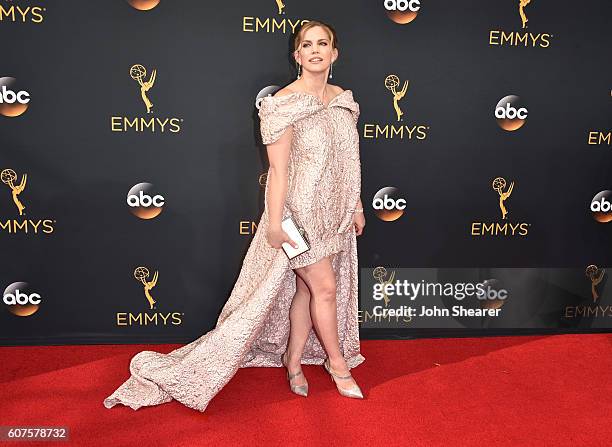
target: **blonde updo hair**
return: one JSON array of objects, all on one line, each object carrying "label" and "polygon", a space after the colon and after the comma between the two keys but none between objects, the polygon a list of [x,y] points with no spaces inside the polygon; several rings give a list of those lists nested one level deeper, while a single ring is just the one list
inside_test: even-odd
[{"label": "blonde updo hair", "polygon": [[319,26],[325,29],[330,38],[331,42],[332,48],[338,48],[338,42],[336,32],[332,26],[320,21],[312,20],[302,24],[296,33],[294,39],[294,43],[293,47],[295,52],[299,49],[303,40],[303,37],[306,31],[317,26]]}]

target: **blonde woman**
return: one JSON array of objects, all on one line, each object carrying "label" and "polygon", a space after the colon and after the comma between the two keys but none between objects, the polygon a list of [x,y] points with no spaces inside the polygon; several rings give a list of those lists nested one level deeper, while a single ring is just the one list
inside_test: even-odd
[{"label": "blonde woman", "polygon": [[[293,53],[298,69],[298,79],[271,96],[262,99],[259,112],[262,141],[266,145],[270,163],[265,191],[265,208],[243,262],[238,278],[214,328],[191,343],[166,354],[149,351],[139,352],[130,362],[131,377],[103,402],[108,409],[119,403],[135,409],[175,400],[203,412],[211,400],[241,367],[285,367],[290,390],[305,398],[308,394],[308,382],[301,368],[302,364],[323,365],[342,396],[363,399],[363,394],[349,370],[365,361],[360,352],[358,321],[358,268],[356,236],[362,234],[365,223],[360,195],[361,177],[357,123],[359,107],[350,90],[344,90],[327,82],[332,75],[333,63],[338,57],[337,37],[334,28],[321,22],[311,21],[305,23],[295,35]],[[310,243],[309,251],[289,259],[280,246],[285,242],[296,245],[281,228],[281,220],[291,215],[304,229]]]}]

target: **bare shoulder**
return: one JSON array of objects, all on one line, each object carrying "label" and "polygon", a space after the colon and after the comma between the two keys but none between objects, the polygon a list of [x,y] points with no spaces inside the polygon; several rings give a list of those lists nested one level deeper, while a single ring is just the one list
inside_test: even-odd
[{"label": "bare shoulder", "polygon": [[279,97],[288,95],[295,92],[287,87],[289,86],[279,89],[273,96],[275,97]]},{"label": "bare shoulder", "polygon": [[334,95],[337,95],[343,92],[345,90],[339,86],[330,84],[327,85],[331,88],[332,88],[332,93],[333,91]]}]

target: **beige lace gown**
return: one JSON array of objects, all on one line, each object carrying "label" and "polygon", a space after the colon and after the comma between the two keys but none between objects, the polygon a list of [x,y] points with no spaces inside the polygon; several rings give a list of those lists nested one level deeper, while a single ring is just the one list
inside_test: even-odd
[{"label": "beige lace gown", "polygon": [[[238,278],[214,328],[194,341],[167,354],[143,350],[131,359],[129,367],[131,375],[120,387],[104,400],[105,407],[110,408],[119,403],[135,409],[176,400],[191,408],[204,411],[211,400],[241,367],[282,367],[280,357],[286,348],[290,330],[289,310],[295,290],[295,273],[292,269],[311,264],[331,254],[337,282],[337,310],[340,347],[349,367],[353,368],[365,360],[360,351],[358,324],[358,268],[356,236],[352,222],[354,209],[360,197],[361,181],[358,132],[356,126],[360,109],[350,90],[344,90],[326,105],[316,96],[303,92],[298,92],[276,97],[264,97],[259,111],[263,144],[268,144],[277,140],[288,126],[293,126],[293,137],[288,166],[288,187],[283,217],[290,214],[303,226],[311,244],[309,251],[289,260],[282,249],[275,249],[268,244],[266,236],[268,226],[267,185],[265,189],[265,208],[242,264]],[[302,358],[302,364],[322,364],[327,355],[312,328]]]}]

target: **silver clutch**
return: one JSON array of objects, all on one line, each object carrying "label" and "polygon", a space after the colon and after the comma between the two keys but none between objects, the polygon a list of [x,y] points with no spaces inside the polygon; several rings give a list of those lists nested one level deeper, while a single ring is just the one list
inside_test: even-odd
[{"label": "silver clutch", "polygon": [[310,249],[310,244],[304,229],[298,225],[292,216],[289,216],[281,221],[281,228],[287,233],[290,238],[298,244],[298,248],[294,248],[288,242],[283,242],[281,246],[288,258],[292,259]]}]

